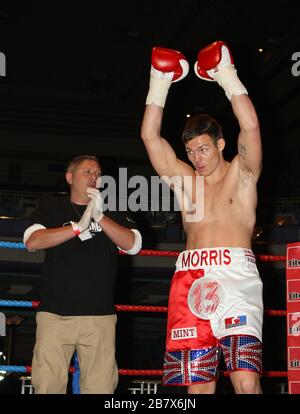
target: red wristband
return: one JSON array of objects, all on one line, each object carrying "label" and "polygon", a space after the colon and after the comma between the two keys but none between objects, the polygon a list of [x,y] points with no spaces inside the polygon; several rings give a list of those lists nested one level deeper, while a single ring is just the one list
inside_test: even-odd
[{"label": "red wristband", "polygon": [[72,227],[75,235],[77,236],[81,234],[81,232],[79,228],[77,223],[75,222],[71,222]]}]

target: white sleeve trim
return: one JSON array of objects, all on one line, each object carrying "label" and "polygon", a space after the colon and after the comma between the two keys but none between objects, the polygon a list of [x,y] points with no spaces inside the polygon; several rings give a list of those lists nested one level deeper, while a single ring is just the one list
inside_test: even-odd
[{"label": "white sleeve trim", "polygon": [[26,243],[30,236],[36,231],[42,229],[46,229],[46,227],[40,224],[36,223],[26,229],[23,236],[23,242],[26,246]]},{"label": "white sleeve trim", "polygon": [[128,250],[125,250],[117,246],[119,250],[120,250],[130,255],[135,255],[141,250],[142,244],[142,238],[141,234],[138,230],[134,229],[129,229],[134,233],[135,237],[135,241],[134,244],[132,248]]}]

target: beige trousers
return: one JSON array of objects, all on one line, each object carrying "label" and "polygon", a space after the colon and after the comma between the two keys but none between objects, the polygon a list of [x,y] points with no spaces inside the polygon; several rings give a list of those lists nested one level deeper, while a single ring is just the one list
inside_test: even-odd
[{"label": "beige trousers", "polygon": [[116,315],[92,316],[61,316],[46,312],[37,312],[36,321],[37,321],[36,340],[33,356],[32,367],[32,383],[35,394],[65,394],[68,381],[68,373],[70,362],[75,350],[77,351],[80,370],[80,394],[112,394],[117,386],[118,378],[118,370],[115,358],[115,339]]}]

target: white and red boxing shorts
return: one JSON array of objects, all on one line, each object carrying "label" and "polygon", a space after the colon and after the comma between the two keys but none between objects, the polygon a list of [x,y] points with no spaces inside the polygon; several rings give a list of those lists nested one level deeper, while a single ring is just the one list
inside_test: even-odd
[{"label": "white and red boxing shorts", "polygon": [[164,369],[164,385],[188,385],[216,380],[218,373],[218,367],[222,349],[227,368],[230,372],[244,370],[256,372],[261,374],[262,368],[262,344],[261,346],[263,316],[262,283],[256,265],[255,257],[251,249],[239,248],[221,248],[194,249],[185,251],[180,254],[176,263],[176,271],[172,280],[168,305],[168,317],[165,360]]}]

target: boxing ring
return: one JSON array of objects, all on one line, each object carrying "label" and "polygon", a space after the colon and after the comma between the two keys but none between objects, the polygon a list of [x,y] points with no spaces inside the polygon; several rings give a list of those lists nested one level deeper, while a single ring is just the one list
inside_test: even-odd
[{"label": "boxing ring", "polygon": [[[287,367],[287,371],[263,371],[263,377],[268,378],[283,378],[288,381],[288,394],[300,394],[300,242],[287,244],[286,256],[266,255],[256,255],[257,262],[285,262],[286,286],[286,309],[282,310],[265,310],[265,316],[269,318],[274,317],[286,318]],[[22,382],[22,393],[33,393],[30,383],[30,378],[31,366],[0,365],[0,371],[7,373],[20,373]],[[167,313],[167,307],[163,306],[123,305],[119,304],[115,306],[117,312],[134,312]],[[119,376],[136,377],[162,377],[163,371],[160,367],[157,369],[133,369],[119,368]],[[137,379],[134,386],[127,390],[133,394],[140,393],[156,393],[161,380],[146,381],[142,379]],[[2,307],[30,308],[34,310],[39,306],[39,302],[35,301],[2,300],[0,297],[0,312]],[[163,250],[141,250],[138,256],[177,257],[180,252]],[[75,357],[75,364],[69,369],[73,377],[72,382],[73,393],[79,393],[79,368]],[[0,241],[0,248],[19,249],[25,249],[24,243],[5,241]],[[228,376],[227,371],[221,371],[221,375]],[[120,252],[121,256],[126,253]]]}]

